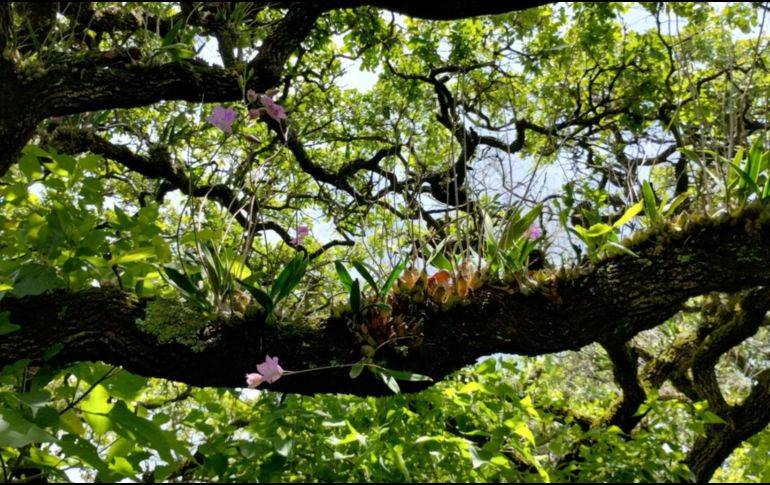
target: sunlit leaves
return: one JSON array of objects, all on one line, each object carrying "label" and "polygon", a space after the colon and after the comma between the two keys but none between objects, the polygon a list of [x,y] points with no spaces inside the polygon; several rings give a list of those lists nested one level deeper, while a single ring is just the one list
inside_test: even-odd
[{"label": "sunlit leaves", "polygon": [[[182,297],[217,315],[234,315],[232,300],[241,283],[254,305],[314,328],[334,301],[347,301],[356,316],[371,307],[370,295],[384,299],[410,258],[446,271],[455,271],[469,253],[495,273],[528,272],[533,249],[564,241],[596,259],[611,251],[629,251],[619,241],[630,226],[663,224],[689,195],[674,196],[671,159],[654,163],[649,154],[666,144],[682,145],[696,208],[712,209],[711,195],[723,186],[726,205],[769,197],[768,158],[758,143],[766,115],[766,55],[760,35],[747,40],[733,36],[733,30],[748,32],[758,24],[760,9],[747,5],[599,3],[549,6],[516,13],[446,22],[414,20],[367,8],[326,12],[281,75],[281,100],[290,111],[286,126],[321,170],[336,177],[347,167],[345,181],[358,195],[314,178],[264,122],[246,121],[246,105],[233,100],[225,129],[237,115],[236,135],[224,137],[205,123],[213,105],[169,101],[142,108],[74,114],[42,126],[0,185],[0,290],[7,298],[37,295],[64,287],[74,291],[108,285],[145,297]],[[613,427],[583,432],[579,416],[601,417],[617,394],[602,358],[584,350],[577,370],[600,364],[592,379],[567,371],[569,358],[505,361],[491,359],[416,396],[369,399],[260,395],[246,402],[233,390],[198,389],[189,400],[164,401],[178,389],[92,364],[77,365],[59,376],[54,369],[15,366],[2,375],[3,457],[43,468],[81,466],[99,474],[100,481],[181,478],[172,474],[183,468],[185,480],[252,481],[290,480],[449,481],[620,481],[692,479],[681,465],[687,441],[723,419],[704,407],[652,400],[644,404],[644,426],[632,434]],[[75,45],[81,36],[102,54],[129,46],[142,54],[129,62],[156,65],[189,59],[205,33],[196,21],[206,18],[233,42],[230,67],[243,88],[253,74],[246,64],[286,11],[247,4],[216,5],[200,3],[167,24],[151,22],[128,37],[66,32],[64,18],[46,39],[30,39],[28,64],[76,54],[75,63],[90,63],[88,46]],[[448,172],[462,151],[462,129],[475,136],[495,135],[508,147],[527,126],[517,152],[484,146],[468,162],[468,189],[482,201],[492,200],[486,221],[445,208],[444,200],[426,200],[425,177]],[[49,146],[57,124],[102,136],[173,174],[166,182],[95,154],[68,154]],[[341,235],[356,241],[354,249],[335,248],[311,262],[286,244],[285,231],[249,231],[269,222],[287,230],[312,221],[315,230],[308,252]],[[406,370],[363,373],[363,364],[351,367],[351,377],[382,380],[383,389],[400,390],[398,382],[424,379]],[[381,160],[376,170],[349,170],[349,163],[396,145],[400,153]],[[452,128],[442,125],[434,81],[451,93]],[[534,172],[557,167],[564,172],[541,185],[524,179],[531,166]],[[164,16],[180,13],[176,4],[142,4],[143,13]],[[0,317],[0,335],[15,337],[25,324]],[[525,233],[540,218],[551,240],[532,241]],[[559,467],[558,457],[578,454],[579,469]],[[41,352],[48,362],[67,348],[59,343]],[[232,189],[233,203],[220,203],[215,187]],[[549,219],[575,231],[550,236]],[[370,73],[367,83],[346,77],[344,70]],[[760,455],[769,448],[764,435],[752,444]],[[749,472],[762,477],[754,460],[746,459]],[[437,222],[429,229],[423,217],[428,210]],[[340,264],[353,261],[357,280]],[[498,175],[505,179],[499,188],[488,183]],[[23,458],[15,448],[34,444]],[[555,214],[546,199],[560,198]],[[745,136],[756,144],[742,151]],[[345,294],[333,278],[335,268]],[[151,467],[155,476],[139,477]]]},{"label": "sunlit leaves", "polygon": [[19,297],[30,295],[38,295],[62,285],[61,279],[57,276],[56,271],[52,268],[38,264],[31,263],[26,265],[21,266],[15,276],[13,293]]}]

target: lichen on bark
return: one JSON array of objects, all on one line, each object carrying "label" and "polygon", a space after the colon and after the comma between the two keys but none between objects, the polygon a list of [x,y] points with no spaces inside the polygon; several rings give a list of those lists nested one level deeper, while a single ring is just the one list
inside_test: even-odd
[{"label": "lichen on bark", "polygon": [[136,325],[144,332],[154,335],[160,344],[171,343],[178,343],[186,346],[195,352],[201,352],[206,349],[207,342],[205,336],[206,327],[210,325],[210,318],[197,309],[191,304],[177,300],[165,298],[158,298],[148,302],[145,308],[145,317],[136,319]]}]

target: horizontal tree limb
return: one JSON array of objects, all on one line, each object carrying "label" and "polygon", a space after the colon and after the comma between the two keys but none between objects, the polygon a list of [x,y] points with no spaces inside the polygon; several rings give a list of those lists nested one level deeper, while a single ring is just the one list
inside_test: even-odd
[{"label": "horizontal tree limb", "polygon": [[[403,356],[386,349],[376,356],[386,367],[424,374],[437,380],[485,355],[498,352],[525,355],[537,355],[576,349],[595,342],[623,341],[670,318],[688,298],[714,291],[733,292],[770,283],[770,230],[767,226],[768,213],[759,207],[750,207],[738,215],[689,222],[682,231],[667,229],[652,234],[632,247],[639,257],[626,255],[611,257],[580,270],[555,273],[550,281],[528,295],[514,289],[489,286],[476,291],[470,304],[442,313],[429,313],[424,324],[424,343]],[[360,346],[342,319],[330,319],[317,328],[301,329],[295,326],[269,326],[259,319],[221,327],[203,352],[195,352],[180,344],[161,344],[135,326],[135,320],[144,316],[144,303],[116,289],[92,289],[76,292],[60,291],[17,299],[6,297],[0,304],[0,311],[10,311],[10,320],[22,328],[0,340],[0,366],[27,358],[40,365],[44,351],[59,342],[65,345],[50,363],[60,366],[83,360],[103,361],[142,375],[166,378],[200,386],[243,386],[243,376],[267,355],[278,356],[286,369],[295,370],[357,362],[361,356]],[[382,394],[386,388],[375,379],[363,376],[351,381],[347,369],[313,372],[283,378],[270,388],[286,392],[309,393],[342,392],[363,395]],[[404,387],[412,391],[427,386],[422,382]]]}]

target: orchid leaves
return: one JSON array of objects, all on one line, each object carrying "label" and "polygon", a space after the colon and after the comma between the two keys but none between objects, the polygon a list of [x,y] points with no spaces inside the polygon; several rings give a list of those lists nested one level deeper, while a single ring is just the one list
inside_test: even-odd
[{"label": "orchid leaves", "polygon": [[287,297],[298,284],[306,272],[309,261],[308,256],[304,253],[298,253],[283,269],[271,286],[270,291],[267,292],[242,280],[238,281],[264,309],[267,314],[269,321],[274,315],[274,311],[278,303]]},{"label": "orchid leaves", "polygon": [[577,223],[572,230],[583,242],[587,247],[589,256],[597,256],[604,251],[617,250],[635,256],[637,255],[624,246],[619,241],[619,237],[618,233],[621,227],[628,223],[644,209],[644,202],[640,201],[630,207],[611,225],[601,222],[591,225],[588,229]]},{"label": "orchid leaves", "polygon": [[[250,270],[240,263],[231,251],[220,251],[210,242],[205,243],[199,242],[197,246],[197,251],[190,251],[187,256],[187,264],[182,265],[182,271],[170,266],[164,266],[163,271],[169,283],[181,293],[187,301],[206,312],[216,312],[222,310],[228,310],[228,301],[232,296],[235,289],[235,279],[240,278],[245,278],[251,275]],[[189,272],[185,267],[191,267]]]},{"label": "orchid leaves", "polygon": [[335,262],[335,268],[340,281],[345,289],[349,294],[349,300],[352,313],[357,316],[369,306],[376,305],[386,305],[385,300],[388,294],[395,284],[398,278],[405,269],[407,261],[404,259],[397,264],[382,284],[378,284],[367,267],[362,263],[358,261],[353,261],[352,264],[356,270],[366,282],[374,294],[375,302],[369,304],[363,307],[361,305],[362,297],[360,283],[357,277],[355,281],[343,264],[339,261]]},{"label": "orchid leaves", "polygon": [[515,274],[527,270],[530,255],[538,245],[542,236],[542,230],[534,223],[543,211],[543,204],[539,204],[523,214],[520,208],[511,210],[502,228],[496,227],[488,213],[484,215],[484,229],[486,236],[486,245],[487,257],[490,262],[492,273],[502,272],[508,274]]}]

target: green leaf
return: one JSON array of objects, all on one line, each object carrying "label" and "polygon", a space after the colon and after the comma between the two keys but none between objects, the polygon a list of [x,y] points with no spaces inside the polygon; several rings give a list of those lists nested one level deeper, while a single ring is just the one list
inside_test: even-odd
[{"label": "green leaf", "polygon": [[55,438],[33,423],[27,420],[17,411],[0,407],[0,446],[8,446],[14,448],[20,448],[29,444],[47,442],[56,442]]},{"label": "green leaf", "polygon": [[[27,153],[22,156],[18,163],[20,169],[30,182],[39,178],[43,175],[43,170],[37,154]],[[25,152],[27,152],[25,147]]]},{"label": "green leaf", "polygon": [[109,402],[110,396],[106,388],[103,385],[99,384],[94,386],[85,399],[81,400],[79,407],[84,419],[91,427],[96,435],[103,435],[113,427],[110,419],[107,415],[114,406]]},{"label": "green leaf", "polygon": [[175,451],[180,454],[189,457],[190,453],[184,445],[173,437],[171,433],[162,430],[153,422],[136,415],[129,410],[124,401],[118,400],[109,413],[115,433],[135,442],[141,446],[146,446],[157,452],[162,459],[169,463],[175,463],[174,455],[170,451]]},{"label": "green leaf", "polygon": [[347,270],[344,266],[340,261],[335,261],[335,265],[336,271],[341,282],[346,291],[349,293],[353,282],[352,278]]},{"label": "green leaf", "polygon": [[735,164],[731,164],[732,169],[740,176],[741,183],[739,186],[742,188],[748,189],[749,191],[758,195],[759,197],[762,193],[755,181],[751,177],[751,176]]},{"label": "green leaf", "polygon": [[110,394],[113,398],[117,398],[129,401],[135,400],[141,394],[147,390],[148,378],[130,373],[126,371],[118,371],[110,376],[104,383]]},{"label": "green leaf", "polygon": [[361,299],[359,279],[355,279],[351,286],[349,301],[350,301],[351,310],[356,318],[359,318],[361,310]]},{"label": "green leaf", "polygon": [[285,458],[289,456],[294,446],[294,440],[282,438],[278,437],[273,439],[273,445],[277,454]]},{"label": "green leaf", "polygon": [[498,244],[503,251],[508,250],[514,242],[524,235],[527,230],[534,222],[543,210],[543,204],[538,204],[523,216],[519,217],[519,211],[515,210],[512,214]]},{"label": "green leaf", "polygon": [[407,468],[406,463],[403,457],[402,450],[403,449],[402,445],[397,445],[393,446],[389,444],[386,444],[392,458],[403,475],[406,482],[411,482],[411,476]]},{"label": "green leaf", "polygon": [[725,420],[721,418],[721,417],[710,411],[705,411],[701,413],[700,412],[699,416],[705,423],[710,424],[726,424]]},{"label": "green leaf", "polygon": [[359,363],[352,365],[349,375],[351,379],[354,379],[358,377],[362,372],[363,371],[365,366],[360,363]]},{"label": "green leaf", "polygon": [[22,328],[18,325],[14,324],[10,322],[10,312],[4,311],[0,313],[0,336],[8,334],[16,331]]},{"label": "green leaf", "polygon": [[274,304],[269,294],[264,291],[241,280],[238,281],[265,310],[269,315],[273,310]]},{"label": "green leaf", "polygon": [[283,291],[279,295],[276,302],[281,300],[287,296],[299,283],[305,274],[309,261],[309,260],[304,253],[297,255],[297,262]]},{"label": "green leaf", "polygon": [[432,259],[432,265],[437,268],[443,270],[451,272],[453,269],[451,262],[444,254],[440,253],[435,255]]},{"label": "green leaf", "polygon": [[602,250],[614,249],[632,256],[637,257],[639,256],[634,252],[625,246],[617,242],[613,241],[608,241],[602,246]]},{"label": "green leaf", "polygon": [[107,464],[101,458],[96,447],[88,441],[70,434],[67,434],[59,441],[58,445],[68,457],[75,458],[84,464],[98,471],[103,478],[107,478],[103,474],[109,474],[106,476],[111,476]]},{"label": "green leaf", "polygon": [[380,294],[384,296],[387,295],[390,290],[395,283],[398,278],[405,268],[407,263],[407,259],[403,259],[392,271],[381,289]]},{"label": "green leaf", "polygon": [[43,350],[42,355],[44,361],[49,361],[60,352],[64,349],[64,344],[60,342],[56,342]]},{"label": "green leaf", "polygon": [[530,445],[530,446],[535,447],[536,445],[535,437],[529,428],[523,423],[518,423],[513,429],[516,434],[524,438]]},{"label": "green leaf", "polygon": [[35,417],[38,411],[46,406],[51,399],[51,395],[49,392],[41,390],[27,392],[17,393],[16,397],[20,402],[31,410],[33,418]]},{"label": "green leaf", "polygon": [[[724,161],[731,165],[731,169],[728,176],[728,188],[732,188],[739,182],[740,178],[735,170],[732,169],[732,167],[740,166],[744,153],[743,147],[740,147],[736,153],[732,162],[726,160]],[[711,155],[720,160],[724,160],[724,158],[713,152],[710,152]]]},{"label": "green leaf", "polygon": [[442,250],[449,240],[448,238],[443,240],[433,248],[431,246],[431,251],[430,255],[426,261],[426,265],[433,265],[437,267],[434,263],[434,259],[438,257],[443,255]]},{"label": "green leaf", "polygon": [[761,197],[761,200],[766,200],[770,194],[770,176],[768,176],[763,189]]},{"label": "green leaf", "polygon": [[[643,208],[643,201],[639,201],[628,209],[626,211],[613,225],[612,228],[617,228],[622,226],[628,222],[641,212]],[[654,197],[653,200],[653,207],[654,205]]]},{"label": "green leaf", "polygon": [[431,377],[407,371],[402,371],[390,369],[383,369],[382,371],[397,380],[415,382],[432,382],[433,380]]},{"label": "green leaf", "polygon": [[587,229],[582,226],[578,224],[574,228],[577,232],[582,238],[587,239],[593,238],[605,235],[612,230],[612,227],[607,224],[601,223],[597,223]]},{"label": "green leaf", "polygon": [[247,266],[233,257],[233,258],[229,260],[229,274],[238,279],[246,279],[251,276],[252,272]]},{"label": "green leaf", "polygon": [[657,222],[659,218],[657,203],[654,190],[652,186],[646,179],[643,183],[643,199],[645,212],[648,218],[652,222]]},{"label": "green leaf", "polygon": [[388,388],[395,394],[400,394],[401,390],[395,378],[388,374],[378,369],[370,367],[369,369],[373,372],[376,377],[383,381]]},{"label": "green leaf", "polygon": [[14,288],[12,292],[15,296],[20,297],[35,295],[39,295],[49,290],[56,288],[61,287],[63,283],[53,268],[35,263],[29,263],[21,267],[14,281]]},{"label": "green leaf", "polygon": [[166,275],[174,286],[179,290],[186,294],[187,296],[198,295],[199,291],[187,275],[180,272],[169,266],[165,266],[164,269]]},{"label": "green leaf", "polygon": [[379,296],[379,288],[375,280],[369,272],[363,263],[357,261],[353,261],[353,264],[357,270],[361,275],[367,282],[373,291]]},{"label": "green leaf", "polygon": [[662,210],[664,216],[669,216],[674,213],[679,206],[686,200],[689,198],[689,193],[684,192],[680,194],[667,204]]},{"label": "green leaf", "polygon": [[482,457],[479,449],[472,444],[468,443],[468,450],[471,460],[472,468],[475,469],[479,468],[489,461]]},{"label": "green leaf", "polygon": [[757,137],[751,147],[747,158],[746,171],[750,178],[756,184],[758,180],[758,177],[762,170],[763,154],[763,142],[762,137]]},{"label": "green leaf", "polygon": [[180,19],[175,22],[172,27],[163,39],[161,44],[161,48],[166,48],[175,44],[178,38],[178,35],[183,24],[184,19]]},{"label": "green leaf", "polygon": [[199,245],[201,255],[204,257],[201,262],[206,278],[207,282],[210,286],[215,294],[220,295],[225,293],[226,274],[227,270],[222,264],[217,251],[210,241],[206,243]]},{"label": "green leaf", "polygon": [[304,253],[300,253],[293,258],[282,271],[271,287],[270,295],[275,305],[288,295],[292,289],[296,286],[304,274],[308,263],[307,259]]},{"label": "green leaf", "polygon": [[43,164],[52,172],[60,177],[65,177],[73,175],[74,170],[76,167],[76,160],[71,156],[60,153],[50,153],[52,160]]},{"label": "green leaf", "polygon": [[139,248],[128,251],[115,257],[110,261],[114,264],[124,264],[147,260],[155,258],[156,252],[155,247],[146,247],[144,248]]}]

